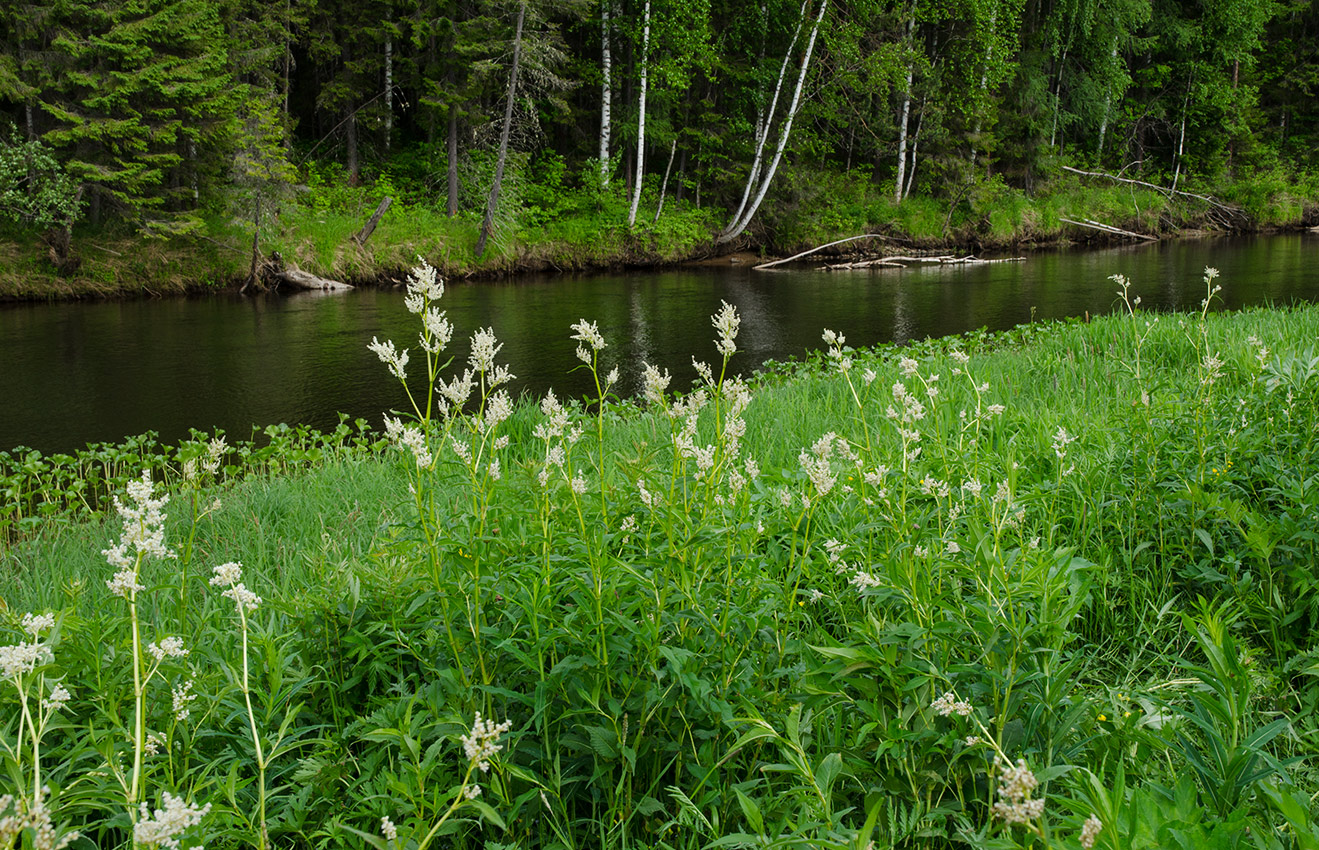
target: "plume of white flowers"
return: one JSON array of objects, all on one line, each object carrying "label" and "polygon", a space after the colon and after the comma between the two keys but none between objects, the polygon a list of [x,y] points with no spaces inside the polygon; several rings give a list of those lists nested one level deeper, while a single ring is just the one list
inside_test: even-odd
[{"label": "plume of white flowers", "polygon": [[496,724],[489,720],[483,720],[481,714],[477,711],[472,729],[469,734],[462,737],[462,741],[466,758],[483,772],[488,772],[490,767],[489,760],[503,748],[495,742],[511,728],[511,722],[506,720],[502,723]]},{"label": "plume of white flowers", "polygon": [[735,342],[740,326],[740,319],[734,306],[725,301],[721,301],[722,306],[719,312],[712,316],[712,324],[719,334],[719,338],[716,342],[716,347],[720,354],[727,358],[738,352]]},{"label": "plume of white flowers", "polygon": [[262,601],[260,597],[246,588],[244,584],[240,581],[242,574],[241,564],[237,562],[230,562],[215,567],[209,583],[213,586],[223,586],[228,587],[221,595],[234,601],[239,613],[245,611],[249,613],[255,611]]},{"label": "plume of white flowers", "polygon": [[181,796],[176,797],[168,792],[162,792],[162,807],[151,811],[145,802],[141,803],[139,820],[134,826],[133,833],[134,845],[152,848],[167,848],[179,850],[180,846],[179,836],[188,828],[198,825],[211,808],[210,804],[200,807],[185,802]]},{"label": "plume of white flowers", "polygon": [[[474,332],[471,338],[471,350],[469,356],[469,366],[474,372],[495,375],[496,369],[494,361],[496,356],[503,347],[503,343],[498,343],[492,328],[483,328]],[[504,381],[514,377],[505,371]]]},{"label": "plume of white flowers", "polygon": [[149,470],[145,470],[139,480],[130,481],[126,488],[130,503],[125,504],[116,496],[113,503],[124,523],[119,542],[102,553],[117,571],[106,583],[112,594],[128,599],[146,588],[138,581],[137,571],[141,560],[148,557],[172,558],[176,555],[164,545],[164,525],[166,517],[162,509],[169,499],[168,493],[156,498]]},{"label": "plume of white flowers", "polygon": [[387,364],[392,374],[400,380],[406,380],[406,366],[409,360],[409,353],[407,349],[398,352],[392,340],[381,342],[374,335],[372,342],[367,346],[369,350],[376,354],[381,361]]},{"label": "plume of white flowers", "polygon": [[606,343],[599,331],[596,322],[589,322],[584,318],[570,327],[576,332],[570,338],[581,343],[577,350],[577,357],[589,366],[592,359],[592,353],[601,351],[606,347]]},{"label": "plume of white flowers", "polygon": [[1028,824],[1042,815],[1045,805],[1044,797],[1035,798],[1031,797],[1039,783],[1024,759],[1018,759],[1015,765],[1003,761],[996,755],[994,764],[999,771],[998,801],[992,806],[992,814],[1010,824]]},{"label": "plume of white flowers", "polygon": [[670,384],[671,376],[666,368],[662,374],[658,367],[645,363],[643,375],[643,396],[650,405],[662,405],[664,401],[664,394]]},{"label": "plume of white flowers", "polygon": [[73,831],[60,834],[51,820],[51,812],[40,799],[29,805],[9,794],[0,796],[0,847],[12,847],[17,840],[20,846],[25,846],[18,839],[25,830],[32,830],[34,838],[31,846],[36,850],[61,850],[77,839],[81,833]]}]

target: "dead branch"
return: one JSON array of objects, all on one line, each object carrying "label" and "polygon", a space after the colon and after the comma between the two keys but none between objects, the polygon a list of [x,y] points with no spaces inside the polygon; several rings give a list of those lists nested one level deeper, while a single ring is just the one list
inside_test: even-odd
[{"label": "dead branch", "polygon": [[832,264],[819,267],[819,270],[848,270],[879,267],[887,267],[906,268],[911,264],[929,263],[943,265],[974,265],[1024,261],[1025,257],[983,259],[972,256],[958,257],[950,255],[924,257],[906,256],[892,256]]},{"label": "dead branch", "polygon": [[858,236],[850,237],[825,244],[809,250],[799,253],[787,258],[771,261],[754,266],[752,270],[762,270],[793,261],[833,246],[857,240],[875,238],[887,238],[880,234],[866,234]]},{"label": "dead branch", "polygon": [[1093,229],[1112,234],[1149,241],[1158,241],[1157,237],[1121,229],[1089,219],[1079,221],[1060,217],[1061,222],[1085,228]]},{"label": "dead branch", "polygon": [[1234,215],[1245,216],[1244,212],[1238,208],[1227,205],[1209,196],[1164,187],[1144,181],[1098,172],[1087,171],[1064,165],[1062,169],[1082,176],[1102,178],[1117,182],[1145,187],[1162,193],[1169,196],[1176,195],[1198,199]]}]

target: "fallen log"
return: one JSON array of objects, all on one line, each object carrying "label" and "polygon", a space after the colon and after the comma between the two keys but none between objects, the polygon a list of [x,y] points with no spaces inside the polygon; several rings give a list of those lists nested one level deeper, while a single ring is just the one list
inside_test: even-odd
[{"label": "fallen log", "polygon": [[833,246],[863,239],[878,238],[887,238],[880,234],[865,234],[834,241],[794,255],[790,257],[764,263],[754,266],[752,270],[762,270],[793,261]]},{"label": "fallen log", "polygon": [[1111,234],[1150,241],[1158,241],[1158,237],[1125,230],[1089,219],[1079,221],[1061,217],[1060,221],[1071,225],[1097,230]]},{"label": "fallen log", "polygon": [[352,290],[352,286],[344,283],[320,277],[298,269],[294,268],[281,270],[274,273],[274,278],[279,282],[300,290],[345,291]]},{"label": "fallen log", "polygon": [[[259,276],[266,288],[277,288],[282,285],[301,290],[316,290],[328,292],[341,292],[351,290],[353,286],[334,280],[320,277],[293,267],[286,267],[282,256],[277,252],[272,252],[269,258],[262,262],[259,271]],[[248,285],[241,291],[246,292]]]},{"label": "fallen log", "polygon": [[879,267],[907,268],[909,264],[932,263],[942,265],[974,265],[1024,261],[1025,257],[983,259],[972,256],[958,257],[950,255],[924,257],[910,256],[890,256],[857,261],[829,264],[819,267],[819,270],[848,270]]}]

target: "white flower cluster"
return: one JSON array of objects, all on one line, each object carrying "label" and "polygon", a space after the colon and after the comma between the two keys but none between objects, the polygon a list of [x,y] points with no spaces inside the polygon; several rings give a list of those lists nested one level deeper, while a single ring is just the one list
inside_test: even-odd
[{"label": "white flower cluster", "polygon": [[213,586],[228,586],[221,595],[234,601],[239,613],[255,611],[261,602],[261,598],[246,588],[240,580],[242,575],[242,568],[239,562],[230,562],[215,567],[209,583]]},{"label": "white flower cluster", "polygon": [[661,374],[659,368],[648,364],[643,364],[644,368],[643,377],[643,396],[650,405],[664,405],[664,394],[670,383],[671,377],[667,369]]},{"label": "white flower cluster", "polygon": [[[210,803],[199,808],[194,805],[185,803],[181,796],[177,797],[167,792],[162,792],[163,807],[152,812],[144,801],[141,805],[139,821],[134,825],[133,836],[135,845],[157,848],[165,847],[177,850],[180,846],[179,837],[186,829],[199,824],[211,808]],[[195,846],[195,850],[201,850],[200,846]]]},{"label": "white flower cluster", "polygon": [[403,449],[411,451],[419,468],[429,468],[433,462],[433,457],[427,444],[425,436],[418,427],[404,425],[400,419],[386,416],[384,420],[387,437],[396,445]]},{"label": "white flower cluster", "polygon": [[1076,441],[1076,437],[1068,434],[1064,427],[1060,426],[1054,436],[1052,443],[1052,447],[1057,457],[1060,461],[1065,459],[1067,446],[1071,443]]},{"label": "white flower cluster", "polygon": [[24,846],[18,838],[27,830],[32,830],[34,836],[31,846],[34,850],[61,850],[79,837],[80,833],[73,831],[59,836],[52,822],[50,812],[39,799],[34,806],[27,808],[11,794],[0,796],[0,818],[0,847],[10,847],[17,843]]},{"label": "white flower cluster", "polygon": [[576,355],[583,363],[590,365],[595,354],[604,349],[607,344],[600,333],[596,322],[589,322],[584,318],[570,327],[576,332],[570,338],[581,343],[577,349]]},{"label": "white flower cluster", "polygon": [[721,310],[712,317],[712,324],[719,334],[719,338],[716,342],[716,348],[723,357],[728,358],[737,352],[735,341],[740,329],[740,320],[735,307],[725,301],[721,301]]},{"label": "white flower cluster", "polygon": [[112,593],[127,599],[146,588],[137,581],[137,566],[141,559],[147,557],[172,558],[176,556],[164,545],[164,524],[167,516],[161,511],[170,498],[166,493],[157,498],[153,497],[154,486],[148,470],[143,472],[141,478],[126,484],[130,504],[125,504],[116,496],[113,502],[123,522],[123,528],[119,542],[102,552],[109,564],[118,570],[106,585]]},{"label": "white flower cluster", "polygon": [[1041,816],[1045,806],[1045,798],[1031,798],[1039,783],[1024,759],[1018,759],[1015,765],[1003,761],[996,755],[995,766],[999,772],[998,802],[993,805],[992,814],[1010,824],[1027,824]]},{"label": "white flower cluster", "polygon": [[489,760],[503,748],[495,741],[511,728],[511,722],[507,720],[499,724],[483,719],[477,711],[471,733],[461,738],[466,758],[483,772],[488,772],[490,766]]},{"label": "white flower cluster", "polygon": [[381,831],[387,841],[397,841],[397,828],[388,815],[381,817]]},{"label": "white flower cluster", "polygon": [[42,708],[49,712],[53,712],[62,709],[71,698],[71,693],[61,684],[56,684],[51,690],[46,698],[41,701]]},{"label": "white flower cluster", "polygon": [[832,432],[828,432],[815,442],[809,451],[803,449],[799,454],[799,464],[808,477],[817,496],[822,497],[828,495],[837,484],[838,474],[834,469],[831,461],[835,453],[844,459],[855,462],[857,458],[850,445],[845,439]]},{"label": "white flower cluster", "polygon": [[1099,834],[1102,830],[1103,824],[1097,816],[1092,813],[1083,824],[1079,840],[1080,846],[1086,850],[1091,850]]},{"label": "white flower cluster", "polygon": [[54,626],[54,617],[50,614],[35,615],[28,613],[21,619],[22,629],[33,637],[32,642],[23,642],[13,645],[0,647],[0,678],[11,679],[32,672],[38,667],[53,661],[53,655],[50,648],[40,642],[40,633]]},{"label": "white flower cluster", "polygon": [[[828,356],[836,362],[840,372],[846,373],[852,368],[852,358],[844,356],[843,347],[845,340],[845,335],[826,328],[823,332],[822,339],[829,347]],[[869,384],[873,379],[873,372],[868,372],[872,377],[865,382]]]},{"label": "white flower cluster", "polygon": [[939,715],[945,717],[955,714],[962,717],[969,716],[973,711],[971,704],[958,699],[954,693],[950,691],[945,693],[934,701],[931,706]]},{"label": "white flower cluster", "polygon": [[176,721],[181,722],[186,720],[190,714],[189,704],[198,697],[191,692],[194,683],[192,679],[188,679],[178,686],[172,689],[172,708]]},{"label": "white flower cluster", "polygon": [[406,379],[406,366],[409,360],[409,353],[407,349],[398,352],[392,340],[388,340],[382,343],[374,335],[372,342],[367,346],[369,350],[376,354],[381,361],[388,365],[390,372],[401,381]]},{"label": "white flower cluster", "polygon": [[184,645],[182,639],[176,636],[171,636],[149,644],[147,648],[149,653],[155,658],[158,663],[163,661],[167,657],[186,657],[190,652]]}]

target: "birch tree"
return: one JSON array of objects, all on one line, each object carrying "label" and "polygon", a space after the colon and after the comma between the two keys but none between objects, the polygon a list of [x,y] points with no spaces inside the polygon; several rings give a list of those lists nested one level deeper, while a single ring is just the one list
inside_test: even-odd
[{"label": "birch tree", "polygon": [[635,175],[633,193],[629,210],[628,223],[629,227],[634,226],[643,186],[646,119],[646,107],[649,73],[649,55],[651,24],[651,0],[645,0],[644,6],[642,32],[642,48],[640,64],[640,85],[638,107],[638,124]]},{"label": "birch tree", "polygon": [[602,189],[608,187],[610,180],[610,159],[612,88],[612,68],[610,6],[613,0],[601,0],[601,58],[602,78],[599,140],[600,184]]},{"label": "birch tree", "polygon": [[828,7],[828,0],[821,0],[817,13],[811,23],[805,53],[801,61],[791,101],[780,123],[778,139],[773,158],[762,176],[760,172],[760,162],[781,87],[799,34],[808,23],[808,13],[811,0],[806,0],[803,4],[794,35],[785,57],[776,86],[775,95],[768,110],[756,148],[756,153],[743,195],[743,201],[730,224],[717,236],[716,243],[721,244],[731,241],[744,231],[761,205],[784,153],[795,117],[800,106],[802,92],[820,27]]}]

